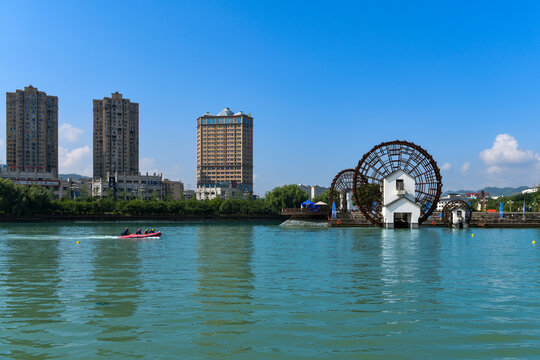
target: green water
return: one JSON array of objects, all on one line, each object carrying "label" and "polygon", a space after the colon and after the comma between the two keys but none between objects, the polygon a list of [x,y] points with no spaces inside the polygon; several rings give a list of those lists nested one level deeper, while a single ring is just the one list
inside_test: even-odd
[{"label": "green water", "polygon": [[162,223],[157,227],[164,233],[160,239],[120,240],[110,235],[120,233],[123,224],[0,224],[0,358],[29,359],[423,359],[540,359],[540,229],[473,229],[449,232],[440,229],[398,230],[362,229],[282,229],[275,225]]}]

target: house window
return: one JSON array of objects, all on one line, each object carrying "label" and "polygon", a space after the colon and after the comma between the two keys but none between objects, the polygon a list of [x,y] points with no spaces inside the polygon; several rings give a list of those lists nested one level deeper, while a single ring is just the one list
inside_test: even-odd
[{"label": "house window", "polygon": [[401,191],[405,190],[404,189],[404,180],[402,179],[397,179],[396,182],[396,190]]}]

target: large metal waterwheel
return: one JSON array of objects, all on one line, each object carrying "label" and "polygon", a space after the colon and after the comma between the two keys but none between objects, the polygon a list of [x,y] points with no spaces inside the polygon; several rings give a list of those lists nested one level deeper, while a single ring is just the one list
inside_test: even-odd
[{"label": "large metal waterwheel", "polygon": [[359,161],[353,175],[353,194],[355,203],[364,215],[376,225],[383,226],[382,208],[383,204],[382,182],[385,177],[399,170],[403,171],[415,179],[415,201],[421,208],[419,223],[425,221],[434,210],[442,192],[442,179],[436,162],[428,152],[421,147],[411,142],[396,140],[388,142],[384,142],[374,147],[363,156]]}]

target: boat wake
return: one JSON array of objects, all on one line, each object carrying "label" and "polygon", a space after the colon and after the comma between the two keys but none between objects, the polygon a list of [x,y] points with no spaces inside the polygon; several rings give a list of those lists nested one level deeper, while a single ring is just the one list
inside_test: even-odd
[{"label": "boat wake", "polygon": [[35,240],[39,241],[54,240],[96,240],[117,239],[119,236],[105,235],[66,235],[62,234],[50,235],[30,235],[26,234],[22,235],[16,234],[11,234],[3,234],[2,238],[10,240]]}]

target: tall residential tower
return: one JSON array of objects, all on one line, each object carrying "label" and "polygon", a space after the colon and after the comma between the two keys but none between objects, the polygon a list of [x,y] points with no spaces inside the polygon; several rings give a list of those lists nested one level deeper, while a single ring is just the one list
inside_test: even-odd
[{"label": "tall residential tower", "polygon": [[49,96],[31,85],[21,90],[6,93],[6,149],[7,171],[49,173],[56,177],[58,173],[58,98],[54,96]]},{"label": "tall residential tower", "polygon": [[93,100],[93,175],[95,179],[106,178],[107,174],[132,175],[138,175],[139,171],[139,103],[131,103],[129,99],[123,99],[121,94],[114,92],[110,98],[106,97],[102,100]]},{"label": "tall residential tower", "polygon": [[243,193],[253,194],[253,117],[242,112],[234,113],[228,108],[226,108],[216,115],[207,113],[197,119],[197,183],[198,193],[211,192],[216,188],[227,186],[231,188],[238,189]]}]

